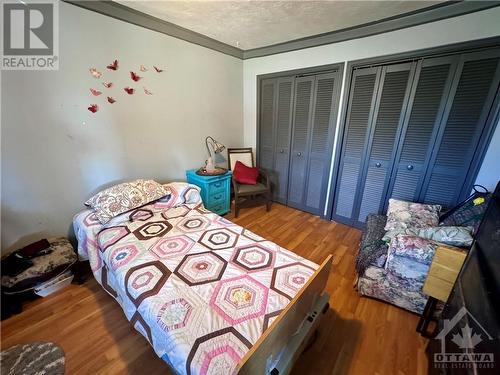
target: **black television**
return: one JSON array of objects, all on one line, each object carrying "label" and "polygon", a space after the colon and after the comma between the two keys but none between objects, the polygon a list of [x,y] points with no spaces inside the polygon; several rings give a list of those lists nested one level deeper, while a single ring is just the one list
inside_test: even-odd
[{"label": "black television", "polygon": [[445,306],[437,328],[437,335],[429,344],[429,373],[452,374],[500,374],[500,181],[490,201],[484,217],[476,234],[474,242],[455,284],[452,292]]}]

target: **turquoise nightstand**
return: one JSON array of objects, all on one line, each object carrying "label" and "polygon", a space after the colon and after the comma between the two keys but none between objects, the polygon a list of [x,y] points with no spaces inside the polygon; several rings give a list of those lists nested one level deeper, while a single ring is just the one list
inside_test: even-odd
[{"label": "turquoise nightstand", "polygon": [[223,175],[213,176],[201,176],[196,174],[196,169],[186,171],[187,182],[199,186],[201,189],[201,194],[204,205],[207,209],[220,215],[224,215],[230,211],[230,192],[231,172],[229,171]]}]

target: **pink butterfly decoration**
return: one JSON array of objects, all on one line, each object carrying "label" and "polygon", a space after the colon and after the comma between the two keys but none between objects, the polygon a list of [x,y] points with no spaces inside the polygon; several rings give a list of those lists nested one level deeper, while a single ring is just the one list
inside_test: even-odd
[{"label": "pink butterfly decoration", "polygon": [[158,68],[155,66],[153,66],[157,73],[159,73],[163,72],[163,70]]},{"label": "pink butterfly decoration", "polygon": [[99,79],[102,75],[101,71],[100,73],[96,68],[90,68],[89,70],[92,76],[95,78]]},{"label": "pink butterfly decoration", "polygon": [[145,94],[148,95],[152,95],[154,94],[145,87],[143,87],[144,91]]},{"label": "pink butterfly decoration", "polygon": [[113,97],[109,97],[108,95],[107,100],[110,104],[112,104],[116,102],[116,101]]},{"label": "pink butterfly decoration", "polygon": [[145,72],[149,70],[143,65],[140,66],[140,71],[143,72]]},{"label": "pink butterfly decoration", "polygon": [[142,77],[139,76],[135,73],[131,71],[130,74],[132,80],[136,82],[140,80]]},{"label": "pink butterfly decoration", "polygon": [[115,59],[112,64],[107,65],[107,69],[115,71],[118,70],[118,60]]},{"label": "pink butterfly decoration", "polygon": [[125,92],[127,92],[127,94],[132,95],[134,93],[134,89],[129,87],[125,87],[127,88],[124,88]]},{"label": "pink butterfly decoration", "polygon": [[97,104],[91,104],[88,108],[88,110],[92,112],[92,113],[96,113],[97,112],[99,108]]},{"label": "pink butterfly decoration", "polygon": [[101,95],[102,93],[101,91],[91,88],[90,89],[90,90],[92,94],[92,95],[97,96]]},{"label": "pink butterfly decoration", "polygon": [[103,84],[102,82],[103,86],[107,88],[111,88],[113,85],[113,83],[111,82],[103,82]]}]

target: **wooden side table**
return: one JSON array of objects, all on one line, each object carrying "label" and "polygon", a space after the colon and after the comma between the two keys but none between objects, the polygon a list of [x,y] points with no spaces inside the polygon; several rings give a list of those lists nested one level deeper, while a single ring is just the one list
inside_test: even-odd
[{"label": "wooden side table", "polygon": [[196,174],[196,169],[186,171],[187,182],[199,186],[201,190],[201,194],[204,205],[209,210],[220,215],[224,215],[230,211],[230,192],[231,172],[229,171],[223,175],[211,176],[203,176]]},{"label": "wooden side table", "polygon": [[428,332],[428,325],[433,319],[433,314],[438,300],[443,302],[447,301],[458,275],[467,256],[467,250],[440,244],[437,248],[425,282],[423,288],[423,292],[429,296],[428,300],[417,326],[417,331],[424,337],[432,338],[434,336]]}]

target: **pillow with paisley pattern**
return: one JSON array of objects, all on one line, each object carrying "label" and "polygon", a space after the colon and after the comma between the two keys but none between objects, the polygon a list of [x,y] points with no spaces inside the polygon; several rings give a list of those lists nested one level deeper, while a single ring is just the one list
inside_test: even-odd
[{"label": "pillow with paisley pattern", "polygon": [[106,189],[96,194],[85,202],[85,205],[89,206],[94,209],[96,216],[103,225],[114,217],[128,211],[142,206],[170,194],[169,189],[153,180],[147,180],[139,179],[134,181],[119,184]]}]

